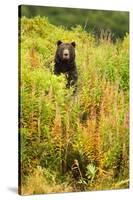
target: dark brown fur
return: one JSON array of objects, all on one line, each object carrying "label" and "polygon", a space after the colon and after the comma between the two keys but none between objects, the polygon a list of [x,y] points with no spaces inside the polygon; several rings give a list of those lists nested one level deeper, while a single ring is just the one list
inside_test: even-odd
[{"label": "dark brown fur", "polygon": [[[59,75],[62,73],[66,73],[67,83],[66,87],[69,88],[71,88],[69,87],[75,85],[76,88],[76,84],[78,77],[77,69],[75,61],[75,46],[76,46],[75,42],[69,43],[64,43],[60,41],[58,41],[57,44],[57,48],[55,56],[55,63],[54,70],[54,74]],[[69,56],[65,59],[64,60],[63,53],[66,48],[67,50],[69,55],[67,55]]]}]

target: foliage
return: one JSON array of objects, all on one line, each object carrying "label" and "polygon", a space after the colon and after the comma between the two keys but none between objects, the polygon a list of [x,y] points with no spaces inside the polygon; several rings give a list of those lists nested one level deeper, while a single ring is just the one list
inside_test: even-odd
[{"label": "foliage", "polygon": [[88,166],[87,164],[87,169],[86,174],[87,178],[92,182],[94,179],[96,175],[97,170],[95,166],[96,165],[90,164]]},{"label": "foliage", "polygon": [[50,7],[40,6],[22,5],[20,9],[20,16],[25,16],[31,18],[39,15],[43,17],[46,16],[48,17],[51,23],[56,25],[57,26],[64,26],[70,29],[78,24],[79,24],[88,32],[94,32],[98,37],[101,33],[101,31],[106,31],[110,34],[113,34],[114,39],[115,38],[123,38],[123,37],[127,31],[128,34],[129,30],[129,12],[119,11],[111,11],[84,9],[66,8]]},{"label": "foliage", "polygon": [[[86,184],[85,190],[110,189],[128,187],[129,167],[129,85],[129,36],[126,34],[123,40],[112,44],[111,38],[103,37],[97,42],[92,34],[85,32],[80,25],[70,31],[62,27],[57,27],[49,23],[47,18],[38,17],[29,19],[23,17],[20,21],[20,72],[20,117],[19,122],[20,132],[20,149],[21,185],[23,194],[40,193],[59,192],[76,191],[73,187],[73,180],[71,172],[71,166],[74,159],[78,160],[82,175],[84,180],[91,180],[91,184]],[[76,59],[79,77],[77,94],[73,96],[73,88],[69,89],[65,89],[66,80],[64,75],[56,76],[53,74],[54,60],[54,56],[56,48],[56,42],[60,39],[67,42],[74,41],[77,43],[76,50]]]}]

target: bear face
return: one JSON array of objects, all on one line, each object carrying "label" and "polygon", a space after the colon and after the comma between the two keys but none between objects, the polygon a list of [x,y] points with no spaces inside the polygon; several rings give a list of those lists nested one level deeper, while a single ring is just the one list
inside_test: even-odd
[{"label": "bear face", "polygon": [[65,63],[69,63],[74,62],[75,58],[75,48],[76,44],[75,42],[67,43],[63,43],[63,42],[59,40],[57,43],[57,48],[55,58],[55,62],[59,63],[60,62]]}]

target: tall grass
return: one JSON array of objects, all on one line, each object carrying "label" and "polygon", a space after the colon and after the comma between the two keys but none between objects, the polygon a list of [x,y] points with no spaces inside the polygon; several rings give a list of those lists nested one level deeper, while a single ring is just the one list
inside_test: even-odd
[{"label": "tall grass", "polygon": [[[57,192],[78,191],[83,190],[79,187],[73,187],[74,181],[72,176],[71,167],[74,159],[78,160],[83,177],[82,185],[85,185],[85,190],[111,189],[128,187],[129,171],[129,37],[127,34],[124,39],[115,43],[111,43],[111,37],[102,36],[97,43],[94,36],[87,33],[79,26],[69,31],[63,27],[57,27],[50,24],[46,18],[37,17],[30,19],[23,17],[20,22],[20,67],[21,71],[20,78],[20,163],[21,180],[20,182],[21,190],[21,194],[46,193]],[[77,45],[76,48],[76,59],[79,77],[78,84],[78,91],[75,97],[72,96],[73,89],[65,90],[66,80],[64,74],[58,77],[53,74],[54,60],[54,56],[56,48],[56,41],[60,39],[67,42],[75,41]]]}]

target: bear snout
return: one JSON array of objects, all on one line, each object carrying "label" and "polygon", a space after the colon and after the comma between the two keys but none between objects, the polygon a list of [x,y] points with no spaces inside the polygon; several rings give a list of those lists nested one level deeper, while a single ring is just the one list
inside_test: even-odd
[{"label": "bear snout", "polygon": [[64,49],[63,52],[63,60],[68,60],[70,57],[69,50],[68,49]]}]

